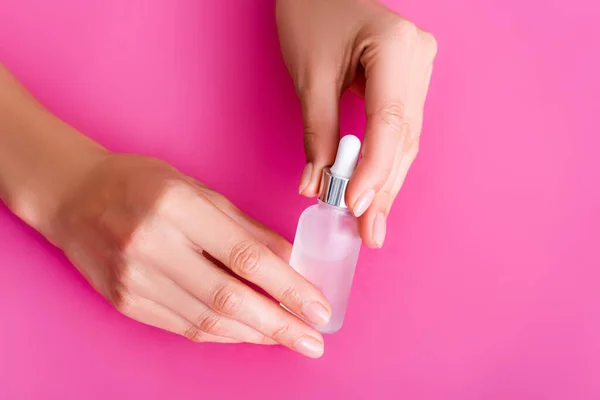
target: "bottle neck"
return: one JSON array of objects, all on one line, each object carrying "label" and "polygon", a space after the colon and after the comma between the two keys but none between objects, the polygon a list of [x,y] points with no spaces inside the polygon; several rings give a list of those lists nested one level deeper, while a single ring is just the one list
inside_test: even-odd
[{"label": "bottle neck", "polygon": [[330,168],[325,168],[322,173],[321,184],[318,198],[321,201],[333,207],[348,209],[345,200],[346,189],[349,181],[349,179],[340,177],[332,174]]},{"label": "bottle neck", "polygon": [[353,215],[350,210],[346,207],[338,207],[322,201],[322,200],[318,199],[318,204],[317,202],[318,207],[323,208],[325,208],[329,210],[332,210],[337,213],[347,215]]}]

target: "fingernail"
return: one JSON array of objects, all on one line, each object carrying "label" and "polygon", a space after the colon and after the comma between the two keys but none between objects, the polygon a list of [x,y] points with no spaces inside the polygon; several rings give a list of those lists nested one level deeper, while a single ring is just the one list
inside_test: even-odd
[{"label": "fingernail", "polygon": [[378,248],[382,247],[385,239],[386,233],[386,220],[385,216],[380,212],[375,218],[373,228],[373,238]]},{"label": "fingernail", "polygon": [[313,323],[317,325],[325,325],[329,320],[331,316],[328,310],[324,306],[317,302],[313,302],[306,305],[303,309],[303,313],[308,320]]},{"label": "fingernail", "polygon": [[360,196],[356,202],[353,212],[356,217],[359,217],[366,211],[373,201],[375,196],[375,192],[371,189],[369,189]]},{"label": "fingernail", "polygon": [[312,170],[313,168],[312,163],[307,163],[303,170],[300,181],[299,188],[299,194],[303,194],[302,193],[306,188],[309,185],[312,174]]},{"label": "fingernail", "polygon": [[294,350],[295,350],[304,355],[313,358],[318,358],[322,356],[324,352],[324,344],[313,338],[308,336],[305,336],[298,339],[293,346]]}]

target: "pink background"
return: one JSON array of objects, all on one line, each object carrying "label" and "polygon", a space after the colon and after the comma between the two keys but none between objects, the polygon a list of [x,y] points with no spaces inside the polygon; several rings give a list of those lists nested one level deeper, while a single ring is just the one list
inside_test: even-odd
[{"label": "pink background", "polygon": [[[362,252],[344,330],[326,339],[326,355],[316,362],[280,348],[240,345],[201,345],[130,321],[113,310],[49,244],[0,207],[0,399],[230,399],[600,399],[600,192],[599,71],[600,6],[595,1],[451,0],[390,1],[390,5],[437,35],[440,49],[427,106],[421,153],[391,215],[384,250]],[[47,107],[81,130],[115,150],[158,155],[230,197],[240,207],[291,239],[299,213],[312,202],[295,194],[303,162],[300,109],[278,49],[272,1],[214,0],[0,0],[0,58]],[[365,124],[359,100],[344,98],[342,132],[361,132]]]}]

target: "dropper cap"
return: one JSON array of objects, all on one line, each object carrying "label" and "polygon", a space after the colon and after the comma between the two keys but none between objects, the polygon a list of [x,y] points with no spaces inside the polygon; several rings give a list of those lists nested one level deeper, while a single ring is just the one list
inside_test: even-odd
[{"label": "dropper cap", "polygon": [[319,199],[328,204],[336,207],[347,208],[345,200],[346,187],[356,167],[360,152],[361,144],[360,140],[355,135],[346,135],[340,140],[335,161],[331,168],[325,168],[323,172],[319,194]]}]

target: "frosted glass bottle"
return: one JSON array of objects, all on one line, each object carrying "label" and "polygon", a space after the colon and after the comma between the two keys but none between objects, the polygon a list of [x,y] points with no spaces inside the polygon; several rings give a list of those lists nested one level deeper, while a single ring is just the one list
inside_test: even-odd
[{"label": "frosted glass bottle", "polygon": [[345,204],[345,189],[355,167],[360,149],[360,141],[355,136],[347,135],[340,142],[334,166],[324,171],[322,178],[318,204],[309,207],[300,215],[290,261],[292,267],[323,292],[332,307],[332,315],[327,325],[314,327],[323,333],[335,333],[342,327],[345,315],[356,266],[362,241],[358,232],[357,221]]},{"label": "frosted glass bottle", "polygon": [[290,265],[322,291],[332,306],[332,316],[327,325],[315,327],[323,333],[334,333],[342,327],[357,261],[362,241],[357,230],[357,220],[347,209],[337,208],[319,200],[319,203],[308,208],[302,213],[299,220],[290,261]]}]

